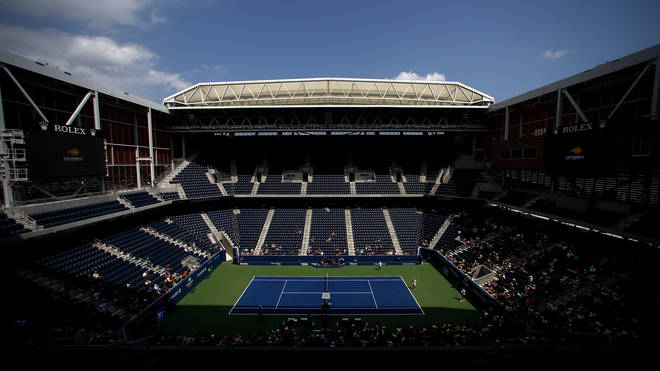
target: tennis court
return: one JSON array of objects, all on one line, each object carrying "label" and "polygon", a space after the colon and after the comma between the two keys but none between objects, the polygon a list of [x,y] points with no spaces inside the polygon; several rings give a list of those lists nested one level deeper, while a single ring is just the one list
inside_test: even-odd
[{"label": "tennis court", "polygon": [[[263,314],[271,315],[329,314],[336,315],[399,314],[422,315],[424,313],[404,281],[400,276],[362,277],[254,277],[250,282],[229,313],[234,314],[254,315],[258,313],[259,306],[263,307]],[[328,306],[322,306],[322,302],[326,302]]]}]

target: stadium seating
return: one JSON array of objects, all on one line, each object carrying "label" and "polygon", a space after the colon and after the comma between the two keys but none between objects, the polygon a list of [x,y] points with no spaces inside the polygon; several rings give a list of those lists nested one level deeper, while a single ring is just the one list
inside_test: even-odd
[{"label": "stadium seating", "polygon": [[355,255],[394,255],[394,249],[382,209],[353,209],[351,212],[351,217],[355,247]]},{"label": "stadium seating", "polygon": [[165,201],[170,201],[179,200],[180,198],[178,192],[161,192],[160,195]]},{"label": "stadium seating", "polygon": [[445,254],[456,249],[463,244],[455,239],[459,236],[459,231],[452,223],[447,229],[438,242],[435,248],[437,250],[443,250]]},{"label": "stadium seating", "polygon": [[221,210],[209,212],[207,214],[209,218],[215,227],[219,231],[224,231],[230,239],[231,238],[237,248],[240,244],[240,237],[238,233],[238,219],[236,214],[234,214],[234,211],[230,209],[224,209],[226,210]]},{"label": "stadium seating", "polygon": [[210,198],[221,197],[222,195],[217,185],[210,182],[206,174],[208,170],[208,167],[195,162],[190,162],[170,183],[181,183],[187,198]]},{"label": "stadium seating", "polygon": [[346,239],[346,223],[344,209],[313,209],[312,214],[309,245],[308,246],[308,255],[348,255],[348,247]]},{"label": "stadium seating", "polygon": [[262,255],[298,255],[302,246],[303,230],[305,226],[305,220],[306,210],[302,209],[276,209],[267,233],[264,245],[261,250]]},{"label": "stadium seating", "polygon": [[120,196],[128,201],[135,207],[140,207],[161,202],[157,198],[145,191],[139,192],[125,193],[121,194]]},{"label": "stadium seating", "polygon": [[422,213],[416,209],[412,208],[391,208],[389,212],[396,234],[400,246],[404,254],[409,254],[413,255],[417,253],[417,249],[419,245],[422,225]]},{"label": "stadium seating", "polygon": [[473,169],[454,169],[450,180],[446,183],[440,184],[435,194],[449,196],[470,197],[477,183],[481,178],[481,171]]},{"label": "stadium seating", "polygon": [[301,183],[282,182],[282,178],[281,174],[272,174],[268,175],[265,182],[260,183],[257,194],[300,194],[301,190]]},{"label": "stadium seating", "polygon": [[375,175],[375,182],[356,182],[356,192],[359,194],[400,194],[400,190],[396,182],[393,182],[391,176],[387,175]]},{"label": "stadium seating", "polygon": [[[152,286],[145,286],[143,276],[144,268],[138,266],[100,249],[94,248],[90,242],[79,247],[67,250],[40,260],[37,263],[47,268],[81,277],[91,277],[93,273],[97,273],[106,281],[122,286],[129,285],[139,290],[151,290]],[[153,273],[149,277],[150,281],[162,286],[164,280],[164,276]]]},{"label": "stadium seating", "polygon": [[213,247],[210,241],[207,237],[201,238],[199,236],[192,233],[187,229],[180,226],[176,223],[168,223],[163,220],[160,220],[149,224],[149,226],[158,232],[167,235],[174,239],[184,242],[201,250],[211,253],[213,252]]},{"label": "stadium seating", "polygon": [[5,213],[0,211],[0,238],[4,238],[12,236],[30,231],[30,229],[24,227],[22,223],[18,223],[13,219],[8,217]]},{"label": "stadium seating", "polygon": [[126,207],[117,201],[109,201],[107,202],[98,203],[82,206],[50,211],[31,214],[28,215],[36,220],[38,224],[46,227],[50,227],[82,220],[118,212],[126,210]]},{"label": "stadium seating", "polygon": [[185,215],[177,216],[171,218],[174,223],[178,225],[178,227],[187,231],[195,237],[196,244],[202,244],[198,247],[205,249],[209,252],[213,252],[213,248],[211,242],[208,237],[211,231],[203,219],[200,214],[189,214]]},{"label": "stadium seating", "polygon": [[235,194],[251,194],[252,190],[255,184],[251,182],[252,175],[239,175],[238,178],[237,183],[233,184],[234,187],[233,192]]},{"label": "stadium seating", "polygon": [[238,215],[238,227],[240,238],[240,250],[241,254],[251,255],[256,247],[258,240],[266,219],[268,213],[268,209],[241,209]]},{"label": "stadium seating", "polygon": [[447,217],[447,215],[432,211],[428,211],[423,213],[422,220],[422,234],[420,244],[426,248],[431,242],[445,221]]},{"label": "stadium seating", "polygon": [[314,175],[312,181],[307,184],[307,194],[350,194],[350,188],[349,183],[346,182],[344,175]]},{"label": "stadium seating", "polygon": [[162,267],[170,266],[173,272],[181,273],[186,270],[181,263],[184,258],[194,253],[192,252],[187,252],[183,249],[167,241],[160,239],[137,228],[103,239],[103,241],[118,248],[123,252],[131,254],[133,256],[149,261],[155,265]]},{"label": "stadium seating", "polygon": [[403,182],[403,185],[407,194],[422,194],[427,193],[425,187],[425,183],[421,182],[419,175],[407,175],[406,178],[407,182]]}]

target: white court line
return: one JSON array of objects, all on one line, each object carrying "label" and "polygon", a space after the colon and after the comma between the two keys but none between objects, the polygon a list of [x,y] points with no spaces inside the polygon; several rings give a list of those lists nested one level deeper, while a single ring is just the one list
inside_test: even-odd
[{"label": "white court line", "polygon": [[[390,316],[394,315],[399,316],[415,316],[424,315],[423,311],[422,313],[398,313],[394,314],[390,313],[367,313],[357,314],[353,313],[347,314],[339,314],[337,315],[352,316],[363,316],[367,315],[372,316]],[[264,316],[301,315],[300,316],[304,315],[301,313],[264,313]],[[374,310],[374,307],[348,307],[346,308],[340,308],[343,310]],[[241,316],[254,316],[254,313],[229,313],[230,315]],[[307,308],[293,307],[282,307],[277,310],[285,310],[289,309],[296,310],[303,310]],[[415,308],[413,307],[403,307],[398,309],[404,310],[409,309],[413,310],[422,309],[419,307]],[[258,309],[253,307],[241,307],[248,309]]]},{"label": "white court line", "polygon": [[422,308],[419,304],[416,298],[410,290],[410,289],[405,283],[405,282],[401,276],[399,276],[404,285],[408,290],[410,294],[413,298],[418,307],[422,312],[423,315],[425,315],[425,313]]},{"label": "white court line", "polygon": [[[360,282],[372,280],[375,281],[399,281],[400,277],[388,278],[379,279],[379,277],[368,277],[370,278],[362,277],[340,276],[330,276],[329,278],[331,282]],[[308,276],[312,279],[303,279],[304,276],[297,279],[291,279],[287,276],[287,280],[293,282],[325,282],[325,277],[321,278],[314,276]],[[256,278],[255,281],[282,281],[282,278],[274,277],[270,277],[266,278]],[[339,278],[341,279],[334,279]]]},{"label": "white court line", "polygon": [[370,280],[367,280],[368,283],[371,291],[372,298],[373,298],[376,309],[378,309],[377,300],[376,302],[375,296],[373,292],[373,290],[370,283]]},{"label": "white court line", "polygon": [[278,301],[275,307],[275,309],[277,309],[279,305],[281,298],[284,292],[284,290],[288,282],[289,281],[285,280],[284,284],[281,290],[280,297],[279,295]]},{"label": "white court line", "polygon": [[[336,292],[330,291],[331,294],[362,294],[360,295],[368,294],[372,294],[372,292]],[[284,292],[284,294],[321,294],[325,292],[314,291],[316,292]]]},{"label": "white court line", "polygon": [[254,275],[249,283],[245,288],[238,299],[234,304],[232,307],[232,308],[229,313],[231,313],[234,309],[235,308],[237,303],[241,300],[242,297],[250,286],[254,280],[255,278],[255,276]]}]

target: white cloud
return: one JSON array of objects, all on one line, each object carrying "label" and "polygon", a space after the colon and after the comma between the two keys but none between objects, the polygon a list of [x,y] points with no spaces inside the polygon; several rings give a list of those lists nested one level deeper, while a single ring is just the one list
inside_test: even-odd
[{"label": "white cloud", "polygon": [[83,22],[90,26],[103,28],[111,26],[142,26],[150,22],[154,24],[163,23],[166,19],[157,15],[157,13],[151,9],[154,2],[153,0],[113,0],[109,1],[83,0],[0,0],[0,10],[40,18],[53,18]]},{"label": "white cloud", "polygon": [[159,71],[157,67],[159,56],[143,46],[133,43],[120,44],[111,38],[102,36],[76,35],[51,29],[34,30],[0,24],[0,44],[4,48],[26,57],[36,59],[67,71],[73,74],[113,88],[157,101],[175,90],[180,90],[191,85],[178,74]]},{"label": "white cloud", "polygon": [[162,24],[167,23],[168,19],[166,17],[159,15],[155,10],[151,10],[153,11],[150,14],[150,18],[152,23],[155,24]]},{"label": "white cloud", "polygon": [[568,53],[568,50],[561,50],[553,51],[552,49],[548,49],[539,55],[544,58],[549,59],[551,59],[550,60],[562,58],[564,56]]},{"label": "white cloud", "polygon": [[446,81],[446,76],[437,72],[432,73],[425,76],[421,76],[414,72],[410,71],[406,72],[405,71],[399,73],[395,78],[395,80],[402,80],[425,81]]},{"label": "white cloud", "polygon": [[145,81],[157,85],[166,85],[171,87],[177,90],[182,90],[190,86],[191,83],[184,81],[179,74],[171,73],[167,73],[162,71],[152,70],[148,70],[145,77]]}]

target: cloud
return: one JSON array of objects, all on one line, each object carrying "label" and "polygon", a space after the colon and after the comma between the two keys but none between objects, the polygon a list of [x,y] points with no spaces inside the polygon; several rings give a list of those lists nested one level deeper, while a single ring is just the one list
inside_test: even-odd
[{"label": "cloud", "polygon": [[552,60],[561,58],[567,54],[569,50],[560,50],[554,51],[551,49],[547,49],[547,50],[541,53],[540,56],[547,59]]},{"label": "cloud", "polygon": [[195,68],[188,73],[191,74],[204,74],[207,76],[217,74],[223,74],[227,72],[227,70],[226,66],[218,64],[211,66],[210,66],[206,64],[203,64],[196,68]]},{"label": "cloud", "polygon": [[134,43],[121,44],[109,37],[101,36],[77,35],[51,29],[34,30],[0,24],[0,44],[6,49],[26,57],[42,61],[76,75],[122,91],[128,91],[133,94],[158,101],[174,90],[180,90],[191,85],[178,74],[158,70],[157,65],[159,59],[158,55],[141,45]]},{"label": "cloud", "polygon": [[446,81],[446,76],[437,72],[432,73],[425,76],[421,76],[416,73],[411,71],[407,72],[404,71],[399,73],[395,78],[395,80],[402,80],[425,81]]},{"label": "cloud", "polygon": [[113,26],[143,26],[150,23],[154,24],[163,23],[166,19],[160,16],[152,9],[154,4],[154,0],[119,0],[105,1],[83,0],[0,0],[0,7],[1,11],[41,18],[54,18],[62,20],[70,20],[84,23],[91,27],[102,28]]},{"label": "cloud", "polygon": [[154,10],[152,10],[150,14],[150,19],[153,24],[162,24],[167,23],[168,19],[165,17],[160,15]]}]

